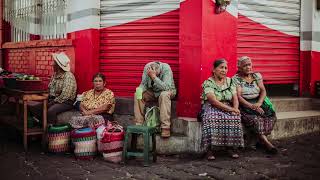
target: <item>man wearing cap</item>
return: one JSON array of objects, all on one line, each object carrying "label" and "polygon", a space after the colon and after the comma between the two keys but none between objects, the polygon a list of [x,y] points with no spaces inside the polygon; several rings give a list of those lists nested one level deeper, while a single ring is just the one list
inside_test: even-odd
[{"label": "man wearing cap", "polygon": [[[53,53],[52,56],[54,61],[53,66],[54,73],[50,80],[49,87],[48,113],[48,123],[53,124],[57,123],[57,116],[58,114],[69,110],[73,108],[73,102],[75,101],[76,95],[77,86],[76,81],[74,75],[70,71],[70,60],[65,53],[61,52],[62,53]],[[41,117],[42,113],[42,103],[38,102],[31,102],[30,105],[30,109],[33,115],[37,117],[37,118]]]},{"label": "man wearing cap", "polygon": [[144,111],[145,103],[151,101],[159,101],[161,128],[161,137],[170,137],[170,129],[171,121],[170,123],[171,113],[171,100],[176,94],[176,90],[173,78],[173,74],[171,68],[167,63],[157,62],[151,62],[145,65],[141,83],[137,89],[142,93],[142,99],[137,98],[137,92],[134,99],[134,120],[136,125],[142,125],[144,122]]}]

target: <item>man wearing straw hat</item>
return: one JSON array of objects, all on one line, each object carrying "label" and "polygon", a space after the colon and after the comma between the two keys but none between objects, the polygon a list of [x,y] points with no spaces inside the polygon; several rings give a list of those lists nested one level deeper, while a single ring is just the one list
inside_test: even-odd
[{"label": "man wearing straw hat", "polygon": [[[76,95],[77,86],[76,81],[74,75],[70,71],[70,60],[65,53],[61,52],[62,53],[53,53],[52,56],[54,61],[53,66],[54,74],[51,78],[49,85],[49,89],[48,112],[48,124],[57,124],[57,116],[58,114],[69,110],[73,108],[73,102],[75,101]],[[37,118],[42,117],[42,103],[38,102],[30,102],[30,110],[33,115]]]}]

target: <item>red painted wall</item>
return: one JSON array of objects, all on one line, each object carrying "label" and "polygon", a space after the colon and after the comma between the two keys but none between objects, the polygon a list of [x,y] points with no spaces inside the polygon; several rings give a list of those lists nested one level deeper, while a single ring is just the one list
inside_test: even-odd
[{"label": "red painted wall", "polygon": [[311,89],[310,90],[311,70],[311,52],[309,51],[300,51],[300,85],[299,94],[302,95],[309,94]]},{"label": "red painted wall", "polygon": [[320,65],[320,52],[314,51],[312,51],[311,54],[311,81],[310,79],[311,83],[311,94],[313,95],[315,94],[314,90],[315,92],[315,81],[320,81],[320,71],[319,73]]},{"label": "red painted wall", "polygon": [[178,98],[179,98],[177,109],[178,116],[190,116],[194,117],[196,112],[200,109],[200,102],[199,100],[201,88],[200,89],[201,79],[202,51],[202,11],[203,7],[199,0],[189,0],[180,4],[180,30],[179,34],[180,38],[179,57],[179,80]]},{"label": "red painted wall", "polygon": [[203,44],[202,69],[202,81],[206,80],[211,74],[213,61],[218,58],[225,58],[228,62],[228,76],[233,76],[237,70],[236,68],[237,56],[237,38],[236,40],[237,32],[237,18],[226,12],[219,14],[214,14],[214,6],[212,1],[203,1],[203,9],[202,13],[203,21],[202,32]]},{"label": "red painted wall", "polygon": [[8,70],[17,73],[21,73],[32,74],[41,78],[48,83],[48,78],[52,76],[53,73],[52,64],[53,59],[51,54],[54,52],[65,52],[69,57],[71,61],[70,63],[72,73],[75,70],[74,51],[71,40],[40,40],[36,41],[21,42],[19,43],[10,42],[3,44],[3,48],[5,52],[5,59],[6,59],[4,67]]},{"label": "red painted wall", "polygon": [[228,61],[229,69],[228,77],[232,75],[236,72],[236,37],[237,19],[227,12],[219,14],[214,14],[214,4],[210,1],[189,0],[182,3],[180,7],[180,65],[179,88],[178,116],[195,117],[200,108],[200,100],[199,98],[202,91],[201,86],[204,80],[211,76],[212,64],[216,58],[224,58]]},{"label": "red painted wall", "polygon": [[84,30],[71,33],[68,34],[68,39],[73,40],[75,55],[75,75],[77,82],[78,90],[78,94],[88,90],[92,88],[92,79],[93,75],[99,71],[99,34],[99,30],[95,29],[87,29],[89,30]]},{"label": "red painted wall", "polygon": [[314,95],[315,86],[315,82],[320,80],[320,74],[319,70],[320,66],[320,52],[314,51],[301,51],[300,54],[300,58],[301,62],[300,67],[301,76],[300,83],[300,94],[303,95],[310,95],[308,94]]}]

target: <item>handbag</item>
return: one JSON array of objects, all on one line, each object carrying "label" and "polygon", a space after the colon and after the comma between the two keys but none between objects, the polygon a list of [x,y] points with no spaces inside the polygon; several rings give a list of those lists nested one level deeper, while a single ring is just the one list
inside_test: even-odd
[{"label": "handbag", "polygon": [[154,106],[150,108],[147,108],[145,115],[145,117],[144,126],[153,127],[155,127],[158,133],[160,130],[160,111],[159,107],[155,106]]},{"label": "handbag", "polygon": [[98,150],[103,153],[102,154],[104,158],[104,160],[115,163],[119,163],[122,159],[122,155],[124,140],[124,131],[123,127],[116,122],[112,122],[108,124],[106,125],[108,126],[104,126],[103,132],[98,134]]},{"label": "handbag", "polygon": [[271,109],[275,112],[275,110],[272,103],[268,97],[266,96],[264,100],[264,103]]}]

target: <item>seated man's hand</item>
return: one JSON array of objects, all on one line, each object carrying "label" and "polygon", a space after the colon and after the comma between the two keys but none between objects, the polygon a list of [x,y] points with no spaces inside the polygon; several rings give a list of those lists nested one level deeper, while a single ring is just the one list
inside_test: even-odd
[{"label": "seated man's hand", "polygon": [[150,67],[147,69],[147,73],[148,75],[152,80],[156,78],[156,71]]}]

